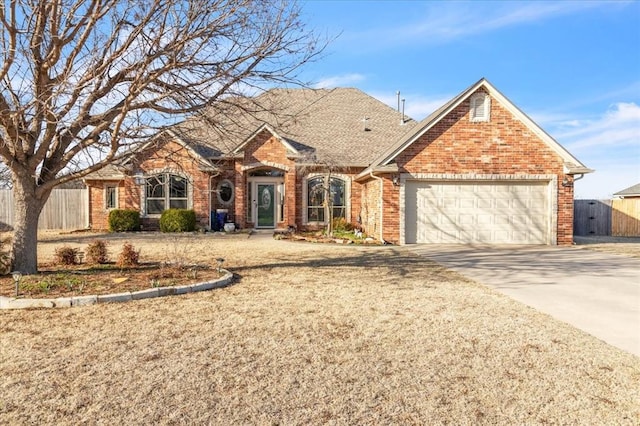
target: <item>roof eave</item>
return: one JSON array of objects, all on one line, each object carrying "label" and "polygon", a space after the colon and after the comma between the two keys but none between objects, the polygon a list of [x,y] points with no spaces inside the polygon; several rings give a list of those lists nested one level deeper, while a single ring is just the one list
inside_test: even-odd
[{"label": "roof eave", "polygon": [[353,180],[360,181],[364,180],[370,177],[372,173],[386,174],[391,173],[399,173],[399,167],[396,162],[391,164],[368,167],[356,176]]},{"label": "roof eave", "polygon": [[582,165],[577,165],[570,163],[564,163],[564,173],[568,175],[585,174],[587,174],[595,172],[595,170],[586,167]]}]

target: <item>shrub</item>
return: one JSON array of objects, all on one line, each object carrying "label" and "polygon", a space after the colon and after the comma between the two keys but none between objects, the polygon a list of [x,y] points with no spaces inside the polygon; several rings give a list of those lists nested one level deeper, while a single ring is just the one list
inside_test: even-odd
[{"label": "shrub", "polygon": [[85,258],[87,263],[92,264],[104,264],[108,262],[108,254],[106,245],[105,241],[101,240],[94,240],[89,244],[85,250]]},{"label": "shrub", "polygon": [[140,250],[136,251],[133,245],[127,242],[123,246],[118,258],[117,262],[117,266],[122,268],[127,267],[137,266],[139,263],[139,258]]},{"label": "shrub", "polygon": [[54,261],[55,265],[73,265],[78,263],[77,259],[78,255],[78,250],[74,248],[66,246],[55,248]]},{"label": "shrub", "polygon": [[170,209],[163,211],[160,220],[160,230],[163,232],[187,232],[194,231],[196,226],[196,216],[194,210],[186,209]]},{"label": "shrub", "polygon": [[119,232],[140,231],[140,213],[136,210],[116,209],[110,211],[108,219],[110,232]]},{"label": "shrub", "polygon": [[340,232],[348,232],[352,231],[356,227],[351,223],[346,221],[346,219],[342,218],[335,218],[332,223],[332,227],[333,231]]}]

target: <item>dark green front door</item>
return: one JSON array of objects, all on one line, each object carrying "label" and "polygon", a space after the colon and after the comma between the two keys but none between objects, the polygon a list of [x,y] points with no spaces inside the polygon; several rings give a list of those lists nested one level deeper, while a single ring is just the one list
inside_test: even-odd
[{"label": "dark green front door", "polygon": [[265,184],[257,183],[257,202],[258,206],[257,211],[257,227],[262,228],[275,228],[275,184]]}]

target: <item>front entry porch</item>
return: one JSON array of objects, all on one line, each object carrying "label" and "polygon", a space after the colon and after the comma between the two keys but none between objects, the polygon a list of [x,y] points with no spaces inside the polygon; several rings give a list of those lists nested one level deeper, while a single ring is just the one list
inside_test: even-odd
[{"label": "front entry porch", "polygon": [[279,222],[284,222],[285,218],[284,206],[285,202],[285,172],[275,169],[262,169],[252,171],[247,174],[247,198],[246,213],[247,225],[252,226],[257,229],[275,229]]}]

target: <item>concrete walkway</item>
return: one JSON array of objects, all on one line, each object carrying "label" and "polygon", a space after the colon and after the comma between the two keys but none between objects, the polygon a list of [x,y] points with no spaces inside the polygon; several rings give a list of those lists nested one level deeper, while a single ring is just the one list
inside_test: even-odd
[{"label": "concrete walkway", "polygon": [[469,278],[489,286],[512,298],[570,324],[599,338],[612,345],[634,354],[640,357],[640,260],[626,257],[570,247],[564,248],[545,246],[502,246],[496,247],[456,245],[412,245],[407,248],[456,271]]}]

